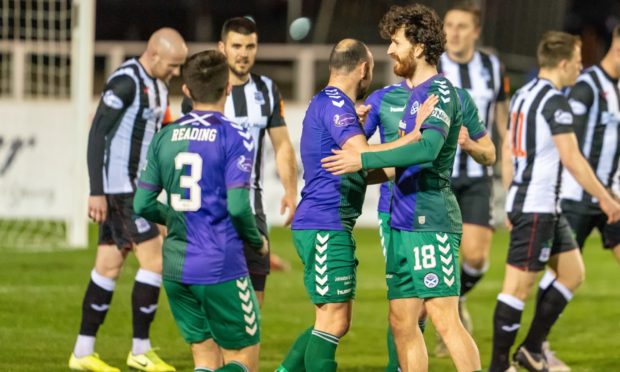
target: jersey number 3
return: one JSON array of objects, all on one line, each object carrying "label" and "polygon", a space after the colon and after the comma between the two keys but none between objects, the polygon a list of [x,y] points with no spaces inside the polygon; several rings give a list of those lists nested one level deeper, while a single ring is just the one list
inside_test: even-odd
[{"label": "jersey number 3", "polygon": [[190,166],[190,175],[180,175],[180,187],[189,190],[189,199],[183,199],[181,194],[171,194],[171,205],[174,210],[183,212],[188,211],[194,212],[199,210],[201,206],[201,189],[198,183],[202,177],[202,169],[203,161],[199,154],[186,152],[180,152],[175,158],[175,170],[182,170],[185,165]]}]

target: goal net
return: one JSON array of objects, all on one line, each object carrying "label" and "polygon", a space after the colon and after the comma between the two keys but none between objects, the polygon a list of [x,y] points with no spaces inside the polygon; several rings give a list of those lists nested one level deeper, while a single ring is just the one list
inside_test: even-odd
[{"label": "goal net", "polygon": [[0,0],[0,111],[2,115],[0,122],[0,248],[35,250],[47,250],[68,247],[84,247],[87,243],[85,148],[92,100],[92,77],[94,30],[94,0]]}]

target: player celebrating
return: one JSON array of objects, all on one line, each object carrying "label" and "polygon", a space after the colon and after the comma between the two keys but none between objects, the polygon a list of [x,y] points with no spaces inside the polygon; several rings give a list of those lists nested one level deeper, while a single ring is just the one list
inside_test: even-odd
[{"label": "player celebrating", "polygon": [[440,21],[433,9],[417,4],[403,7],[393,5],[380,23],[381,36],[392,39],[387,53],[396,57],[397,69],[403,69],[414,87],[404,112],[402,130],[408,134],[418,127],[416,117],[420,103],[433,93],[439,100],[431,115],[421,125],[422,137],[419,142],[388,151],[372,152],[336,151],[334,156],[323,159],[325,168],[337,175],[360,170],[397,166],[391,213],[391,241],[387,251],[386,274],[390,304],[390,323],[397,347],[400,367],[407,371],[428,367],[428,356],[422,335],[417,325],[420,312],[425,307],[439,332],[446,342],[454,363],[459,371],[472,371],[481,369],[477,347],[458,317],[459,272],[454,270],[460,240],[461,220],[457,202],[451,190],[449,177],[453,162],[462,120],[457,93],[448,80],[437,74],[436,65],[444,46],[445,38]]},{"label": "player celebrating", "polygon": [[562,32],[549,31],[544,35],[538,46],[537,55],[540,70],[538,76],[516,92],[510,104],[510,134],[505,139],[503,149],[503,182],[508,191],[506,209],[511,226],[509,250],[503,287],[498,297],[494,315],[493,353],[489,371],[504,371],[510,368],[509,353],[517,335],[524,305],[539,272],[548,264],[557,274],[557,279],[541,294],[528,334],[514,356],[515,362],[531,371],[548,371],[547,363],[542,351],[543,341],[584,278],[583,261],[564,215],[558,213],[557,205],[561,166],[565,167],[585,190],[598,199],[602,210],[608,217],[609,223],[620,219],[620,206],[601,184],[579,150],[573,127],[573,115],[567,99],[560,92],[561,88],[574,84],[581,68],[581,44],[579,38]]},{"label": "player celebrating", "polygon": [[[226,57],[217,51],[206,51],[191,56],[183,67],[183,93],[192,98],[194,110],[157,134],[149,150],[147,165],[140,177],[134,205],[137,213],[152,221],[167,225],[168,231],[164,244],[163,279],[173,315],[183,337],[191,346],[196,371],[258,371],[259,329],[260,320],[258,304],[248,277],[241,238],[262,257],[268,253],[267,241],[261,237],[250,208],[249,189],[254,156],[254,143],[249,132],[242,127],[229,121],[222,115],[229,88]],[[213,342],[222,348],[225,366],[219,368],[219,360],[210,359]],[[168,206],[157,202],[157,197],[162,189],[168,193]]]},{"label": "player celebrating", "polygon": [[162,361],[152,349],[149,338],[149,329],[156,311],[161,282],[161,238],[157,226],[134,214],[132,205],[138,171],[144,163],[147,149],[154,134],[161,126],[168,108],[168,82],[172,76],[178,76],[181,64],[185,61],[187,50],[184,40],[175,30],[164,28],[155,32],[149,39],[146,50],[139,59],[133,58],[125,62],[109,77],[97,109],[89,135],[88,152],[88,165],[90,181],[89,215],[95,222],[100,224],[98,249],[94,268],[83,301],[80,331],[68,367],[78,370],[113,372],[119,370],[102,361],[94,351],[95,337],[107,313],[118,276],[129,251],[133,250],[140,266],[136,275],[132,296],[133,322],[133,344],[126,363],[133,368],[146,371],[175,371],[173,367]]},{"label": "player celebrating", "polygon": [[[368,112],[363,126],[367,137],[371,137],[379,128],[381,143],[391,142],[398,138],[399,123],[406,104],[412,90],[411,82],[406,79],[401,82],[373,92],[366,101]],[[480,119],[477,107],[466,90],[457,88],[463,113],[463,123],[458,142],[462,149],[483,165],[492,165],[495,161],[495,148],[487,131],[484,123]],[[382,183],[380,190],[380,197],[378,205],[378,215],[381,241],[384,257],[387,248],[390,244],[390,210],[392,195],[393,182]],[[388,336],[387,340],[389,361],[386,371],[398,371],[398,358],[391,330],[388,326]],[[425,324],[425,315],[419,322],[420,329],[424,332]],[[395,67],[395,73],[400,74],[405,72]],[[392,58],[399,58],[395,54]]]},{"label": "player celebrating", "polygon": [[[256,23],[244,16],[226,20],[222,29],[219,49],[227,58],[230,81],[233,86],[231,95],[227,99],[225,107],[225,116],[249,130],[257,147],[252,172],[252,179],[250,192],[252,209],[259,229],[264,236],[268,236],[268,229],[263,204],[263,160],[265,156],[264,140],[266,132],[269,136],[275,153],[277,171],[285,192],[281,202],[281,214],[288,210],[285,225],[289,225],[294,215],[297,201],[297,163],[284,118],[282,99],[275,83],[268,77],[251,73],[251,69],[254,65],[258,46]],[[267,276],[270,270],[269,257],[261,257],[253,250],[246,246],[245,252],[251,279],[260,304],[262,305]],[[186,97],[183,106],[183,113],[191,110],[191,104]]]},{"label": "player celebrating", "polygon": [[[467,90],[473,98],[482,119],[488,131],[492,132],[493,123],[497,123],[497,131],[500,136],[500,143],[504,136],[508,120],[508,104],[507,95],[509,88],[499,61],[496,56],[476,50],[476,43],[480,34],[480,8],[470,0],[455,3],[446,13],[444,19],[444,29],[447,38],[446,49],[439,61],[438,69],[456,86]],[[478,162],[459,146],[456,153],[452,176],[452,185],[461,210],[463,222],[463,234],[461,244],[461,299],[459,309],[462,321],[471,334],[473,328],[473,323],[465,305],[465,294],[471,291],[487,270],[493,230],[492,203],[492,167],[486,167]],[[437,356],[447,356],[445,345],[439,337],[434,351]]]}]

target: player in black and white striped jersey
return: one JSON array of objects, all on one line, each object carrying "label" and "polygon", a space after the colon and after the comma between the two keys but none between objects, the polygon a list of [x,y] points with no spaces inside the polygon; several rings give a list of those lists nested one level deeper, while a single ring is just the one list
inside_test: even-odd
[{"label": "player in black and white striped jersey", "polygon": [[573,127],[573,115],[567,99],[559,90],[574,83],[581,69],[581,43],[578,37],[561,32],[550,31],[544,35],[538,47],[538,61],[540,68],[538,76],[516,92],[510,104],[510,131],[505,139],[503,149],[503,182],[508,191],[506,204],[510,225],[510,244],[503,286],[495,310],[492,360],[489,372],[510,370],[509,352],[520,326],[523,307],[539,272],[547,265],[557,274],[557,280],[539,296],[535,314],[526,337],[514,356],[515,362],[531,371],[548,371],[547,362],[542,350],[544,340],[583,279],[584,273],[583,261],[567,221],[558,211],[558,193],[563,165],[589,193],[597,197],[601,208],[611,221],[620,220],[620,206],[602,185],[579,150]]},{"label": "player in black and white striped jersey", "polygon": [[[453,5],[447,12],[444,18],[444,29],[447,37],[446,52],[441,56],[438,68],[455,86],[463,88],[469,92],[477,106],[481,119],[485,122],[488,133],[492,134],[495,123],[501,140],[506,132],[509,87],[499,60],[496,56],[477,50],[476,43],[480,34],[480,8],[472,2],[465,1]],[[492,209],[492,168],[478,163],[458,146],[452,173],[452,185],[461,209],[463,221],[463,233],[460,250],[461,254],[461,300],[459,304],[460,315],[464,325],[471,333],[473,326],[464,301],[466,295],[487,272],[493,230]],[[435,351],[437,356],[447,355],[447,350],[442,343],[437,343]]]},{"label": "player in black and white striped jersey", "polygon": [[[619,169],[620,157],[620,91],[618,81],[620,77],[620,26],[616,26],[612,34],[612,45],[600,64],[594,65],[583,71],[569,94],[569,101],[575,117],[575,129],[582,152],[594,170],[601,183],[610,190]],[[608,224],[604,214],[599,207],[597,200],[585,191],[568,172],[564,172],[560,197],[562,210],[576,234],[576,239],[581,248],[593,229],[597,228],[602,232],[604,248],[612,250],[620,263],[620,224]]]},{"label": "player in black and white striped jersey", "polygon": [[[222,29],[219,49],[227,58],[229,67],[232,90],[225,103],[225,117],[247,128],[252,135],[257,146],[251,178],[250,200],[259,230],[267,238],[268,229],[262,201],[265,151],[264,140],[267,133],[270,137],[275,153],[277,171],[285,192],[281,202],[281,213],[288,212],[285,224],[290,224],[296,208],[297,198],[297,163],[284,118],[283,102],[276,84],[269,77],[250,73],[255,61],[258,45],[257,26],[251,19],[244,17],[236,17],[226,21]],[[260,304],[262,305],[266,280],[270,270],[270,256],[262,257],[252,249],[246,246],[245,253],[251,280]],[[182,110],[185,114],[191,110],[191,102],[186,96],[182,105]]]}]

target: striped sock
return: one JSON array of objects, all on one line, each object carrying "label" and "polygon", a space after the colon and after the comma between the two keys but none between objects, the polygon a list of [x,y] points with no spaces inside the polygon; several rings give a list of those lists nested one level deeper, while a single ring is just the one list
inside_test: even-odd
[{"label": "striped sock", "polygon": [[339,338],[328,333],[316,330],[313,330],[309,339],[305,355],[305,366],[307,372],[335,372],[337,368],[337,364],[335,358],[336,349],[339,342]]}]

